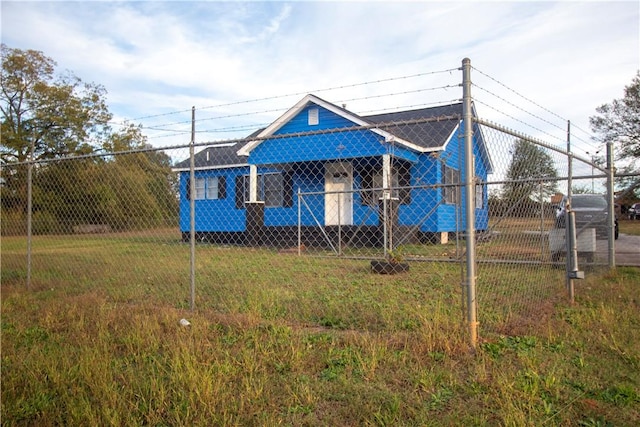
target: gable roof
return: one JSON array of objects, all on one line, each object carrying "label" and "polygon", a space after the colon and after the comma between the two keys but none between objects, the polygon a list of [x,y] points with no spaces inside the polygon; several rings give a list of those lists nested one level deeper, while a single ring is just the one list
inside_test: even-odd
[{"label": "gable roof", "polygon": [[[378,124],[382,125],[370,128],[371,131],[384,137],[386,141],[392,141],[396,144],[401,145],[418,152],[425,152],[442,150],[461,120],[462,104],[458,103],[444,106],[366,116],[360,116],[343,108],[322,99],[312,94],[308,94],[269,126],[256,134],[256,138],[245,145],[237,152],[239,156],[248,156],[252,150],[276,132],[311,103],[321,107],[359,126],[367,127]],[[399,124],[391,124],[395,121],[406,122]],[[432,121],[419,121],[424,119],[437,119]],[[441,116],[443,120],[436,120]],[[389,126],[383,126],[386,122]]]},{"label": "gable roof", "polygon": [[[256,135],[256,139],[251,141],[240,149],[238,155],[248,156],[253,149],[263,142],[264,138],[270,137],[299,113],[306,108],[308,104],[312,103],[348,120],[353,123],[360,126],[368,126],[370,124],[357,115],[343,108],[339,107],[312,94],[308,94],[265,129]],[[378,129],[372,129],[372,131],[381,135],[386,139],[390,139],[394,136]]]},{"label": "gable roof", "polygon": [[[384,137],[386,141],[423,153],[443,150],[461,122],[462,102],[426,108],[362,116],[356,114],[309,93],[302,99],[266,128],[258,129],[246,138],[250,141],[243,145],[237,142],[212,145],[194,155],[195,168],[201,170],[248,166],[247,158],[252,150],[275,133],[311,103],[326,109],[348,120],[358,126],[363,126]],[[178,172],[189,170],[190,162],[186,159],[176,164],[173,169]]]},{"label": "gable roof", "polygon": [[[441,150],[461,122],[462,102],[441,106],[412,110],[366,116],[362,118],[373,124],[381,124],[380,128],[386,130],[390,133],[419,147],[422,152]],[[428,121],[423,119],[436,119]]]}]

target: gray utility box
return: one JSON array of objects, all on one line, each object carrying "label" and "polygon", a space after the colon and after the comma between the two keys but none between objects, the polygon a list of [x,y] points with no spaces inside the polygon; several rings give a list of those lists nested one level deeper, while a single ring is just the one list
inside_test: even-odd
[{"label": "gray utility box", "polygon": [[[577,251],[579,257],[585,257],[588,262],[593,262],[595,257],[596,247],[596,228],[588,228],[580,231],[577,235]],[[561,257],[566,256],[565,229],[551,229],[549,232],[549,247],[551,255],[553,261],[558,261]]]}]

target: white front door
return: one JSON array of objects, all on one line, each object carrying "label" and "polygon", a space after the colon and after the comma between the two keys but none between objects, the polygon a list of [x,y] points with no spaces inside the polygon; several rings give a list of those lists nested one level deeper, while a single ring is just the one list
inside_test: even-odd
[{"label": "white front door", "polygon": [[325,225],[353,225],[353,196],[352,192],[353,180],[353,171],[352,164],[348,162],[338,162],[334,163],[327,163],[325,167]]}]

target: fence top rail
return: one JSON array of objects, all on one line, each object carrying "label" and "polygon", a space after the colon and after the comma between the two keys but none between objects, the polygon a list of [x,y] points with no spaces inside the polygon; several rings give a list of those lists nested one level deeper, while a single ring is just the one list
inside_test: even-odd
[{"label": "fence top rail", "polygon": [[474,118],[474,121],[479,124],[496,130],[541,146],[548,149],[583,162],[592,166],[606,174],[607,170],[606,167],[593,163],[592,160],[586,158],[575,154],[557,146],[532,137],[520,132],[512,130],[496,123],[480,118]]}]

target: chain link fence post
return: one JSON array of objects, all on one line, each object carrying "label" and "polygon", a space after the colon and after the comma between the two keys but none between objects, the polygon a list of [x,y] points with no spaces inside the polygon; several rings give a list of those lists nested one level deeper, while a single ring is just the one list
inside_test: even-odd
[{"label": "chain link fence post", "polygon": [[609,141],[606,146],[607,166],[606,172],[607,177],[606,179],[607,193],[608,215],[608,235],[607,233],[608,241],[608,265],[609,269],[615,269],[616,265],[615,260],[615,211],[614,182],[615,170],[613,162],[613,142]]},{"label": "chain link fence post", "polygon": [[[574,300],[574,283],[570,273],[571,273],[571,256],[570,258],[571,248],[570,244],[571,238],[571,234],[568,220],[565,229],[565,246],[566,262],[565,266],[566,286],[567,293],[572,304]],[[567,199],[568,207],[571,207],[571,201],[573,181],[573,156],[571,150],[571,122],[567,120],[567,176]]]},{"label": "chain link fence post", "polygon": [[35,146],[34,142],[35,136],[31,140],[29,159],[27,170],[27,245],[27,268],[26,287],[29,291],[31,287],[32,259],[32,238],[33,206],[33,174],[34,152]]},{"label": "chain link fence post", "polygon": [[466,58],[462,60],[463,68],[463,111],[464,133],[464,160],[465,182],[465,209],[466,231],[466,258],[467,304],[470,339],[470,344],[473,349],[477,348],[478,333],[477,306],[475,282],[476,278],[475,257],[475,174],[473,156],[473,125],[471,89],[471,66],[470,59]]},{"label": "chain link fence post", "polygon": [[190,169],[189,192],[190,196],[189,200],[190,212],[190,292],[190,308],[193,312],[195,308],[195,200],[196,196],[195,177],[195,159],[194,150],[195,138],[195,107],[192,107],[192,115],[191,142],[189,147],[190,163]]}]

